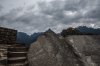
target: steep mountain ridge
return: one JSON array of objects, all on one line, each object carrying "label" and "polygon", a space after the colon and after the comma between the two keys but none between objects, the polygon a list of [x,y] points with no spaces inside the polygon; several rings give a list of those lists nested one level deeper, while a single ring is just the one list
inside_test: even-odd
[{"label": "steep mountain ridge", "polygon": [[59,37],[54,32],[49,30],[50,31],[46,31],[43,35],[38,38],[36,42],[31,44],[28,55],[29,62],[30,66],[75,66],[79,65],[80,66],[84,66],[83,62],[81,61],[79,56],[78,55],[74,53],[73,48],[69,45],[68,44],[64,39],[59,39]]},{"label": "steep mountain ridge", "polygon": [[18,43],[22,43],[26,45],[27,46],[29,46],[31,43],[36,41],[36,39],[43,33],[34,33],[31,35],[29,35],[23,32],[17,32],[17,41]]},{"label": "steep mountain ridge", "polygon": [[55,33],[51,30],[49,30],[45,32],[40,36],[39,36],[36,42],[32,43],[29,49],[28,55],[29,65],[32,66],[100,66],[100,40],[99,42],[100,35],[68,35],[65,37],[60,36]]},{"label": "steep mountain ridge", "polygon": [[100,28],[95,28],[97,29],[93,28],[84,26],[80,26],[75,29],[79,30],[80,32],[87,33],[91,33],[96,35],[100,35]]},{"label": "steep mountain ridge", "polygon": [[[63,36],[70,35],[100,35],[100,29],[99,28],[97,29],[91,28],[84,26],[80,26],[76,28],[69,27],[71,28],[65,29],[61,32],[62,37]],[[23,43],[27,45],[30,45],[31,43],[36,41],[39,36],[43,34],[43,32],[34,33],[31,35],[26,34],[28,33],[21,32],[17,32],[17,42],[19,43]],[[49,28],[49,30],[50,30],[50,29]],[[52,30],[51,29],[51,31],[52,31]]]},{"label": "steep mountain ridge", "polygon": [[65,40],[67,40],[70,45],[73,46],[73,49],[74,47],[77,53],[81,58],[85,65],[86,66],[100,66],[100,50],[99,52],[100,48],[100,42],[98,38],[100,38],[100,35],[75,35],[71,36],[71,35],[65,38]]},{"label": "steep mountain ridge", "polygon": [[95,29],[90,27],[82,26],[80,26],[75,28],[71,27],[70,27],[66,29],[62,30],[61,34],[64,38],[65,37],[68,35],[100,35],[100,28]]}]

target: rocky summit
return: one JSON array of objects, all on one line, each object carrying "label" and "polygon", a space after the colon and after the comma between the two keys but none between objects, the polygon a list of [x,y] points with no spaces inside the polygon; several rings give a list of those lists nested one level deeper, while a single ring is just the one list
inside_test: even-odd
[{"label": "rocky summit", "polygon": [[100,40],[100,35],[75,35],[73,36],[69,36],[65,38],[69,45],[70,44],[74,49],[76,54],[78,54],[78,57],[79,55],[81,59],[85,66],[100,66],[100,42],[99,38]]},{"label": "rocky summit", "polygon": [[59,37],[53,32],[49,30],[50,31],[45,32],[42,36],[40,36],[36,42],[32,44],[31,45],[30,49],[29,50],[28,59],[29,57],[29,62],[30,66],[67,66],[65,65],[70,66],[76,66],[78,65],[83,66],[83,62],[81,62],[80,57],[75,54],[73,48],[69,45],[68,44],[64,39],[59,39]]},{"label": "rocky summit", "polygon": [[65,37],[59,36],[52,31],[53,30],[49,30],[45,32],[44,31],[43,35],[39,36],[36,42],[32,43],[29,49],[28,56],[29,66],[100,66],[100,40],[99,42],[100,36],[98,35],[69,35]]}]

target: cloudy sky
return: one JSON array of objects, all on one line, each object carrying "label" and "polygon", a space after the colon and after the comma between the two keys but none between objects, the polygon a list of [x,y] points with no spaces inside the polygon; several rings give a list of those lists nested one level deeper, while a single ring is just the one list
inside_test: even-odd
[{"label": "cloudy sky", "polygon": [[31,34],[35,32],[38,32],[48,30],[46,29],[50,28],[56,32],[60,32],[62,29],[72,26],[72,27],[76,27],[81,25],[85,25],[91,27],[97,28],[100,27],[100,0],[0,0],[0,26],[5,27],[12,28],[22,32],[27,32],[25,33]]}]

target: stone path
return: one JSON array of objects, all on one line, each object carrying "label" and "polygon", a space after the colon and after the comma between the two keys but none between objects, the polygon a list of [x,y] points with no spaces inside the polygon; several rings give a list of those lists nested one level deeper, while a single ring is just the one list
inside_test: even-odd
[{"label": "stone path", "polygon": [[7,60],[8,60],[7,64],[9,65],[7,66],[28,66],[27,57],[27,49],[29,49],[23,46],[18,44],[13,44],[15,45],[9,45],[8,51],[8,55],[6,56],[8,56]]}]

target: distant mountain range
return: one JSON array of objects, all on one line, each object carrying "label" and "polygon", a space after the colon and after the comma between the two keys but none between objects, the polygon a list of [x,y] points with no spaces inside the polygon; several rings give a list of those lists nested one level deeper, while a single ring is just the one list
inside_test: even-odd
[{"label": "distant mountain range", "polygon": [[[60,33],[62,34],[65,35],[63,34],[68,35],[100,35],[100,28],[96,29],[84,26],[80,26],[76,28],[69,27],[71,28],[69,28],[64,30]],[[38,37],[44,33],[41,32],[35,33],[31,35],[29,35],[25,33],[21,32],[17,32],[17,41],[18,43],[22,43],[26,45],[29,45],[37,40]],[[53,31],[49,29],[48,31],[51,32],[49,31]]]},{"label": "distant mountain range", "polygon": [[100,35],[100,28],[95,29],[90,27],[82,26],[78,26],[80,27],[75,28],[81,32],[87,33],[91,33],[95,35]]},{"label": "distant mountain range", "polygon": [[65,37],[68,35],[100,35],[100,28],[95,29],[90,27],[82,26],[80,26],[75,28],[71,27],[70,27],[66,29],[62,30],[61,34],[64,38]]},{"label": "distant mountain range", "polygon": [[31,35],[29,35],[23,32],[17,32],[17,41],[18,43],[22,43],[26,45],[32,44],[31,43],[36,41],[36,39],[43,33],[35,33]]}]

